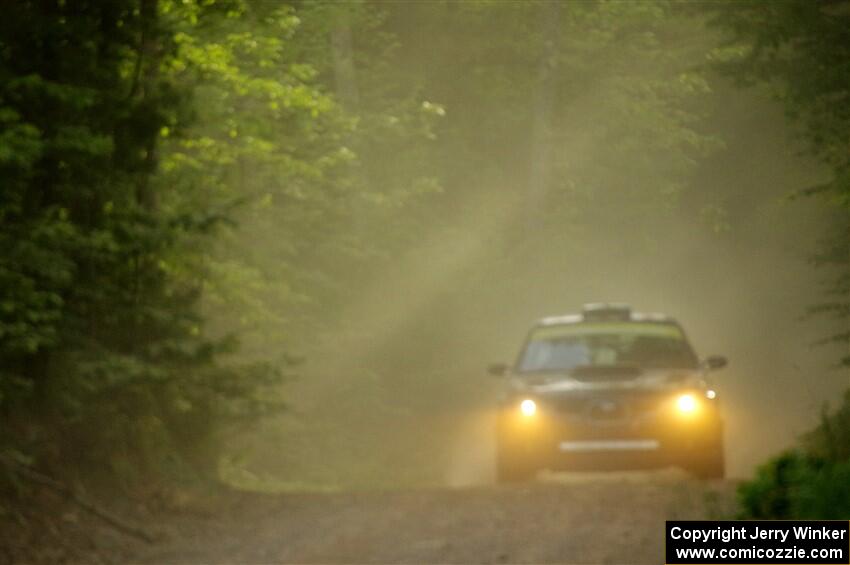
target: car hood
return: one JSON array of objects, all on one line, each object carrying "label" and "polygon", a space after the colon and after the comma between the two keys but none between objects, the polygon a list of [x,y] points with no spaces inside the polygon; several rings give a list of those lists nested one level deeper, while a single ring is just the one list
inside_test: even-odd
[{"label": "car hood", "polygon": [[696,386],[704,380],[700,371],[676,369],[660,369],[656,370],[643,370],[638,374],[625,379],[620,375],[607,376],[602,372],[591,379],[568,376],[561,374],[542,374],[530,376],[514,376],[511,380],[511,386],[514,390],[544,396],[586,392],[625,391],[664,391]]}]

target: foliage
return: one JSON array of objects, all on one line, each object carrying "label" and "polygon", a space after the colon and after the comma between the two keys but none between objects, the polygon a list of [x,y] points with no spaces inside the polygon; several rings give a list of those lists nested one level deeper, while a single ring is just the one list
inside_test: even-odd
[{"label": "foliage", "polygon": [[[828,314],[843,322],[850,318],[850,259],[847,220],[850,209],[850,96],[850,11],[845,3],[828,0],[778,0],[774,2],[753,1],[711,5],[715,24],[726,32],[728,43],[713,53],[715,65],[746,85],[757,85],[768,88],[784,103],[789,119],[801,127],[800,133],[813,155],[830,168],[831,179],[817,186],[801,187],[800,194],[817,194],[829,199],[840,213],[842,218],[835,233],[829,233],[814,261],[835,273],[824,299],[811,310],[817,313]],[[850,333],[842,332],[831,337],[830,342],[850,343]],[[843,365],[850,366],[850,355],[840,359]]]},{"label": "foliage", "polygon": [[[415,234],[397,212],[437,186],[415,159],[434,138],[430,127],[443,110],[411,93],[379,93],[379,69],[367,102],[333,95],[321,65],[340,55],[327,50],[339,25],[373,28],[381,22],[379,11],[359,5],[310,4],[303,6],[242,1],[129,0],[115,3],[22,3],[16,17],[3,22],[0,160],[5,187],[0,204],[0,284],[4,296],[0,310],[0,408],[5,424],[0,447],[6,455],[31,455],[39,465],[80,471],[102,469],[129,482],[161,475],[213,477],[218,461],[216,438],[237,423],[253,421],[280,407],[279,375],[292,364],[291,347],[311,341],[332,316],[328,306],[357,291],[339,275],[363,270],[362,261],[381,261]],[[406,145],[410,159],[395,167],[375,166],[387,151]],[[361,44],[376,55],[377,67],[392,44],[379,35]],[[370,71],[366,64],[358,70],[362,82]]]},{"label": "foliage", "polygon": [[40,464],[54,469],[117,472],[127,480],[149,479],[167,471],[185,476],[209,476],[216,464],[211,439],[226,418],[260,414],[268,405],[260,391],[275,381],[273,372],[259,365],[240,367],[217,362],[220,355],[232,349],[232,340],[205,339],[197,304],[206,274],[195,247],[214,230],[219,216],[209,201],[173,192],[173,180],[158,174],[160,139],[164,130],[184,127],[191,90],[180,84],[171,70],[178,63],[178,46],[165,15],[178,3],[149,1],[140,2],[18,2],[15,16],[0,23],[1,66],[0,115],[4,122],[0,159],[4,187],[0,201],[0,283],[3,299],[0,309],[0,407],[4,423],[0,444],[4,452],[35,455]]},{"label": "foliage", "polygon": [[846,519],[850,514],[850,392],[846,392],[842,405],[833,413],[824,413],[819,425],[804,438],[802,447],[782,454],[763,465],[758,471],[754,479],[741,485],[739,492],[744,518],[761,519]]}]

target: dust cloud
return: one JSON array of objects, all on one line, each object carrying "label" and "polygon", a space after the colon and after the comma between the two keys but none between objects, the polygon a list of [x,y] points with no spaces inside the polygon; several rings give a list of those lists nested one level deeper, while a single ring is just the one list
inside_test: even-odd
[{"label": "dust cloud", "polygon": [[[711,376],[725,408],[728,474],[746,478],[763,459],[787,446],[816,422],[822,407],[847,386],[847,374],[836,369],[837,351],[814,343],[835,330],[830,320],[805,317],[828,273],[812,266],[810,256],[834,219],[823,201],[790,196],[822,179],[826,173],[804,153],[778,107],[763,93],[736,89],[719,78],[706,102],[698,130],[723,141],[723,146],[697,158],[672,206],[661,210],[639,178],[631,185],[628,169],[613,172],[611,194],[582,194],[582,187],[566,187],[577,206],[556,225],[533,208],[549,206],[545,194],[529,203],[527,154],[500,163],[502,174],[482,171],[477,185],[456,195],[447,194],[442,220],[353,294],[355,298],[331,316],[334,322],[317,341],[298,377],[283,392],[292,410],[241,441],[244,465],[261,484],[274,488],[327,487],[386,487],[421,484],[460,486],[492,482],[493,416],[499,382],[483,372],[489,362],[511,362],[528,327],[541,316],[577,311],[586,302],[613,301],[630,303],[636,310],[668,313],[682,322],[699,355],[722,354],[730,358],[730,367]],[[582,95],[567,116],[575,121],[567,161],[576,179],[586,167],[615,168],[608,160],[609,146],[591,133],[592,121],[606,109]],[[519,148],[527,138],[496,141]],[[604,93],[604,79],[596,89]]]}]

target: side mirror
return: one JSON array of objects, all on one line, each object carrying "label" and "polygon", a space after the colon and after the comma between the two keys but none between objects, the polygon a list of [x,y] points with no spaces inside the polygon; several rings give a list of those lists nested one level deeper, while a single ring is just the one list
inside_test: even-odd
[{"label": "side mirror", "polygon": [[728,363],[726,357],[719,355],[711,355],[706,358],[704,362],[705,367],[710,370],[717,370],[726,367]]},{"label": "side mirror", "polygon": [[504,363],[495,363],[497,364],[492,364],[487,367],[487,372],[491,375],[500,377],[505,375],[508,370],[508,365]]}]

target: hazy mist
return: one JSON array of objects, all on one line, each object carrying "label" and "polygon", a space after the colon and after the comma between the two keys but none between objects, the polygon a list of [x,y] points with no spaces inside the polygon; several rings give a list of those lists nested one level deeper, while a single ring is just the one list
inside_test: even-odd
[{"label": "hazy mist", "polygon": [[[838,351],[814,344],[832,331],[829,320],[805,317],[828,273],[812,267],[811,256],[832,220],[828,207],[818,199],[791,196],[822,179],[825,172],[808,156],[767,92],[740,89],[709,71],[697,79],[682,78],[699,68],[713,41],[697,18],[659,24],[667,34],[654,48],[634,53],[635,45],[608,43],[597,54],[603,61],[583,61],[582,16],[561,32],[566,61],[551,67],[536,67],[504,53],[489,59],[488,33],[515,33],[538,20],[511,22],[497,9],[467,35],[447,31],[436,43],[424,41],[453,9],[422,4],[408,13],[395,9],[387,21],[401,43],[391,61],[419,87],[419,95],[445,108],[419,172],[436,178],[443,190],[424,199],[425,219],[414,238],[389,254],[382,267],[359,272],[356,264],[339,274],[349,287],[345,300],[325,307],[326,326],[306,336],[299,352],[307,358],[283,392],[291,412],[234,441],[234,456],[247,470],[235,480],[277,488],[305,484],[316,487],[478,483],[491,480],[492,414],[497,382],[483,371],[488,362],[512,361],[529,326],[541,316],[577,311],[584,302],[625,301],[637,310],[669,313],[683,324],[699,354],[727,354],[731,366],[712,377],[725,406],[727,455],[730,476],[747,477],[759,462],[787,445],[816,422],[821,409],[847,385],[846,374],[835,369]],[[693,79],[698,96],[672,95],[672,103],[642,97],[629,81],[660,80],[673,76],[681,85]],[[681,139],[670,147],[655,121],[682,125],[698,140]],[[369,156],[372,171],[395,168],[398,153]],[[352,70],[345,67],[341,79],[351,99]],[[352,225],[374,221],[353,209]],[[498,95],[477,91],[489,83],[505,91]],[[484,78],[465,76],[473,60]],[[515,75],[516,87],[497,82]],[[618,109],[634,101],[633,112]],[[404,220],[404,209],[390,214]]]}]

